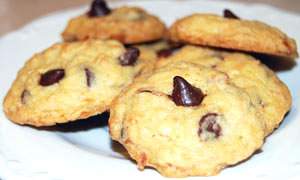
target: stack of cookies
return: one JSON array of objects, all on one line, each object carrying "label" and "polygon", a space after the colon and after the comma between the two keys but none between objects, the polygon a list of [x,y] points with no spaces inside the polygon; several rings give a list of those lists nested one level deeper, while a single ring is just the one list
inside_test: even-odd
[{"label": "stack of cookies", "polygon": [[85,14],[70,20],[62,35],[64,42],[58,43],[32,57],[19,72],[4,101],[4,110],[7,117],[15,123],[36,126],[48,126],[87,118],[108,111],[110,112],[109,127],[111,137],[122,144],[141,169],[147,166],[157,169],[162,175],[170,177],[201,176],[215,175],[227,166],[233,165],[246,159],[262,147],[265,138],[277,128],[291,106],[291,95],[287,87],[276,75],[273,71],[249,54],[253,52],[284,57],[292,59],[298,56],[295,41],[276,28],[257,21],[243,20],[230,11],[225,9],[223,17],[212,14],[194,14],[177,20],[168,30],[160,19],[137,7],[122,7],[110,9],[103,0],[94,0],[89,11]]}]

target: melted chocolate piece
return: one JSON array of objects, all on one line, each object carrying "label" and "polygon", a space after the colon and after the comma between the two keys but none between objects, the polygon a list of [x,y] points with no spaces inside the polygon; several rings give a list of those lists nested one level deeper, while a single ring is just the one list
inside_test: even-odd
[{"label": "melted chocolate piece", "polygon": [[157,52],[157,56],[160,58],[165,58],[171,56],[173,53],[173,49],[171,48],[169,49],[164,49],[160,50]]},{"label": "melted chocolate piece", "polygon": [[171,47],[169,48],[162,49],[157,52],[157,56],[160,58],[166,58],[170,56],[180,49],[183,45],[181,44],[170,44],[171,42],[169,43]]},{"label": "melted chocolate piece", "polygon": [[54,70],[50,70],[43,74],[41,76],[39,83],[42,86],[47,86],[52,85],[59,82],[64,76],[65,74],[64,69],[52,69]]},{"label": "melted chocolate piece", "polygon": [[95,77],[94,73],[89,70],[91,69],[86,68],[84,69],[86,77],[86,82],[88,87],[91,87],[92,84],[95,79]]},{"label": "melted chocolate piece", "polygon": [[91,5],[90,11],[88,12],[88,16],[91,17],[93,17],[104,16],[110,13],[111,11],[104,0],[94,0]]},{"label": "melted chocolate piece", "polygon": [[134,65],[138,58],[140,54],[140,52],[138,48],[133,47],[129,47],[127,48],[125,53],[119,57],[119,61],[122,66],[127,66]]},{"label": "melted chocolate piece", "polygon": [[223,16],[226,18],[235,19],[241,19],[231,11],[229,9],[225,9],[223,12]]},{"label": "melted chocolate piece", "polygon": [[218,138],[221,134],[221,127],[217,122],[217,120],[218,114],[214,113],[208,113],[200,119],[199,123],[199,127],[198,134],[200,138],[202,135],[202,133],[212,133],[214,138]]},{"label": "melted chocolate piece", "polygon": [[173,79],[173,89],[172,96],[171,94],[172,99],[177,106],[195,106],[200,105],[205,95],[203,94],[201,90],[195,87],[190,84],[183,78],[179,76],[175,76]]}]

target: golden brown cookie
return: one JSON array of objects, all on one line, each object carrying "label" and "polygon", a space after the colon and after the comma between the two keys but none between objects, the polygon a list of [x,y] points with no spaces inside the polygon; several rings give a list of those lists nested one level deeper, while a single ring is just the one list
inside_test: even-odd
[{"label": "golden brown cookie", "polygon": [[265,135],[265,125],[256,106],[252,104],[251,96],[242,88],[237,87],[227,74],[212,68],[189,62],[175,62],[157,69],[153,73],[147,74],[137,80],[121,95],[114,101],[110,112],[109,127],[112,138],[120,142],[128,151],[131,157],[136,160],[140,169],[148,166],[157,169],[162,175],[170,177],[201,176],[215,175],[225,167],[239,162],[245,159],[262,146]]},{"label": "golden brown cookie", "polygon": [[201,14],[197,13],[177,20],[170,28],[169,37],[176,42],[183,42],[192,44],[224,48],[254,52],[288,57],[293,58],[298,57],[296,42],[291,38],[277,28],[268,25],[259,21],[243,20],[233,18],[223,17],[212,14]]},{"label": "golden brown cookie", "polygon": [[140,52],[137,48],[132,47],[126,48],[119,42],[111,40],[106,41],[98,40],[83,41],[70,43],[58,43],[30,58],[19,72],[8,93],[4,101],[4,111],[8,118],[13,121],[20,124],[27,124],[35,126],[46,126],[86,118],[93,115],[99,114],[109,109],[111,101],[128,85],[132,82],[134,78],[143,68]]},{"label": "golden brown cookie", "polygon": [[155,68],[160,68],[176,62],[190,62],[212,68],[216,70],[227,74],[235,85],[247,92],[251,96],[251,101],[257,108],[260,112],[266,125],[266,135],[272,132],[280,123],[283,119],[285,114],[289,111],[292,102],[291,95],[286,85],[267,67],[251,56],[241,53],[229,52],[194,46],[185,46],[165,58],[160,58]]},{"label": "golden brown cookie", "polygon": [[106,5],[104,1],[95,0],[92,4],[91,9],[88,13],[72,19],[69,22],[66,28],[62,34],[62,36],[65,41],[69,41],[91,39],[113,39],[118,40],[126,44],[132,44],[153,41],[160,39],[164,36],[166,29],[164,23],[161,22],[160,19],[153,15],[148,14],[145,10],[137,7],[122,7],[110,10]]}]

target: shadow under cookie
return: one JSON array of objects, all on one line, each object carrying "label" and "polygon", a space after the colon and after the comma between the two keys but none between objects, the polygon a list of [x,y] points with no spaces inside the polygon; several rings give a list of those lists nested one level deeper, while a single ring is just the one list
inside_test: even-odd
[{"label": "shadow under cookie", "polygon": [[130,156],[127,151],[119,142],[111,140],[111,144],[110,144],[112,151],[116,152],[116,153],[120,154],[125,158],[133,162],[134,162],[130,157]]},{"label": "shadow under cookie", "polygon": [[43,127],[38,127],[28,126],[39,130],[53,131],[64,132],[74,132],[91,130],[92,129],[104,127],[108,125],[109,113],[110,112],[104,112],[104,113],[87,118],[88,119],[83,119],[71,122],[64,123],[53,125],[55,126]]},{"label": "shadow under cookie", "polygon": [[264,64],[274,71],[276,72],[283,71],[287,71],[292,69],[297,64],[296,61],[290,58],[278,56],[268,55],[255,53],[251,53],[249,54],[255,57],[255,58],[259,60]]}]

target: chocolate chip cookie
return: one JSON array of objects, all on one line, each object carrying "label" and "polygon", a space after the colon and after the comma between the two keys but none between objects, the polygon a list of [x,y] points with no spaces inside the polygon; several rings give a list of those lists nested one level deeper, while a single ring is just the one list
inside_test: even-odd
[{"label": "chocolate chip cookie", "polygon": [[266,131],[265,124],[257,108],[253,103],[250,95],[242,88],[238,87],[229,75],[216,69],[195,63],[182,61],[170,63],[166,66],[158,68],[152,73],[144,75],[131,84],[124,93],[114,100],[110,112],[109,127],[112,138],[123,144],[133,159],[137,161],[138,167],[143,170],[146,166],[156,168],[162,175],[170,177],[179,177],[200,175],[205,176],[217,174],[220,170],[229,165],[235,164],[245,159],[262,146]]},{"label": "chocolate chip cookie", "polygon": [[294,58],[298,56],[296,42],[291,38],[277,28],[268,25],[258,21],[240,19],[228,10],[224,12],[224,17],[212,14],[195,14],[179,19],[171,26],[169,34],[170,39],[176,42],[184,42],[192,44],[224,48],[254,52]]},{"label": "chocolate chip cookie", "polygon": [[66,41],[83,40],[92,38],[101,39],[113,39],[118,40],[126,44],[132,44],[153,41],[160,39],[164,36],[166,29],[164,23],[162,23],[158,17],[149,14],[144,10],[140,8],[136,7],[121,7],[114,9],[109,9],[105,2],[101,0],[95,0],[92,4],[89,12],[83,15],[74,18],[70,20],[66,28],[62,34],[63,39]]},{"label": "chocolate chip cookie", "polygon": [[108,110],[112,99],[120,93],[133,79],[142,68],[140,54],[140,50],[134,47],[124,47],[121,43],[111,40],[106,41],[98,40],[89,40],[83,42],[61,43],[56,44],[47,49],[42,52],[35,55],[29,60],[19,72],[8,93],[4,101],[4,111],[8,118],[17,123],[22,124],[27,124],[35,126],[47,126],[85,118]]},{"label": "chocolate chip cookie", "polygon": [[266,128],[266,135],[272,132],[280,123],[283,119],[285,114],[289,111],[292,102],[291,95],[287,87],[276,75],[276,74],[267,67],[251,56],[242,53],[230,52],[199,47],[200,46],[194,46],[188,45],[183,47],[167,57],[160,58],[160,59],[156,65],[159,68],[175,62],[189,62],[212,68],[216,70],[227,74],[231,80],[237,87],[241,88],[250,95],[252,104],[256,106],[263,118]]}]

